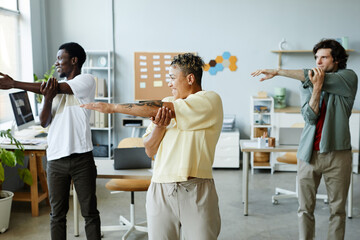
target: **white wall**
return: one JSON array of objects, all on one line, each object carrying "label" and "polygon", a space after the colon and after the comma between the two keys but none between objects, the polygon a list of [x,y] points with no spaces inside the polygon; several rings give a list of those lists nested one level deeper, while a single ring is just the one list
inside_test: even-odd
[{"label": "white wall", "polygon": [[[203,86],[205,90],[214,90],[220,94],[223,100],[225,114],[236,114],[237,125],[241,130],[241,139],[250,136],[249,111],[250,96],[263,89],[271,95],[275,86],[287,87],[287,104],[293,106],[298,106],[300,102],[298,91],[299,82],[279,77],[273,80],[262,83],[250,76],[251,72],[259,68],[277,68],[278,56],[270,51],[278,49],[278,44],[284,36],[288,42],[287,49],[312,49],[313,45],[324,37],[335,38],[345,36],[349,36],[349,47],[356,50],[351,54],[347,66],[359,74],[360,58],[360,33],[356,28],[360,22],[359,10],[360,2],[353,0],[338,1],[334,0],[303,1],[263,0],[246,1],[242,0],[233,1],[197,0],[170,1],[162,0],[126,0],[114,1],[115,24],[116,81],[115,102],[129,102],[134,100],[134,79],[133,53],[137,51],[184,51],[197,52],[206,62],[227,51],[238,58],[236,72],[230,72],[227,68],[213,76],[204,71]],[[58,46],[63,42],[72,41],[79,42],[85,49],[112,49],[111,0],[65,0],[61,1],[51,0],[46,5],[47,30],[49,59],[54,60]],[[315,66],[312,54],[284,55],[283,60],[283,68],[296,69]],[[129,130],[117,127],[117,140],[131,134]],[[354,107],[359,109],[359,96]],[[117,123],[120,127],[120,119],[118,115]]]},{"label": "white wall", "polygon": [[86,49],[95,50],[93,49],[107,50],[112,49],[112,34],[111,21],[112,17],[111,12],[111,0],[59,0],[48,0],[46,3],[46,10],[48,45],[49,58],[51,59],[50,64],[55,62],[57,50],[62,43],[69,42],[77,42]]}]

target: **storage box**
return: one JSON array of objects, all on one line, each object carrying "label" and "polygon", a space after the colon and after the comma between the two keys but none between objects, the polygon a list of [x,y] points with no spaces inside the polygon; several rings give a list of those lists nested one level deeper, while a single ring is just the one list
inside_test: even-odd
[{"label": "storage box", "polygon": [[254,152],[254,163],[257,162],[257,163],[262,162],[262,163],[265,162],[269,162],[270,154],[269,152]]},{"label": "storage box", "polygon": [[268,128],[254,128],[254,138],[262,137],[264,134],[265,132],[267,135],[268,131]]},{"label": "storage box", "polygon": [[94,145],[93,148],[93,156],[96,157],[108,157],[108,145]]}]

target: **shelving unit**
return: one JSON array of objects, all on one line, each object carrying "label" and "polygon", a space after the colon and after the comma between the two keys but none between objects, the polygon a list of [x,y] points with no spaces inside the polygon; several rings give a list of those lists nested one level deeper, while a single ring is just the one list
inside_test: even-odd
[{"label": "shelving unit", "polygon": [[[87,59],[82,68],[82,72],[91,74],[97,78],[97,86],[96,90],[95,101],[100,101],[108,103],[112,103],[114,98],[114,56],[112,52],[107,50],[86,50]],[[93,111],[92,120],[95,125],[91,128],[92,132],[92,138],[94,146],[100,145],[99,146],[107,148],[107,154],[101,157],[94,157],[98,160],[100,159],[109,160],[113,158],[112,148],[114,143],[114,114],[101,115],[97,115],[95,120],[95,114],[98,114]],[[94,122],[96,121],[100,121],[99,118],[102,119],[101,125]]]},{"label": "shelving unit", "polygon": [[[282,54],[297,54],[308,53],[312,53],[312,50],[273,50],[270,52],[278,54],[278,67],[280,70],[281,66],[281,62],[282,64],[281,58],[282,60]],[[349,52],[354,52],[354,50],[352,49],[349,49],[345,51]]]},{"label": "shelving unit", "polygon": [[[264,98],[252,96],[250,103],[250,111],[251,133],[251,139],[255,139],[262,136],[264,132],[267,132],[268,136],[271,136],[274,126],[274,101],[272,97],[266,97]],[[254,169],[270,169],[272,170],[271,157],[269,153],[256,153],[255,156],[253,152],[251,155],[251,166],[252,174],[254,173]]]}]

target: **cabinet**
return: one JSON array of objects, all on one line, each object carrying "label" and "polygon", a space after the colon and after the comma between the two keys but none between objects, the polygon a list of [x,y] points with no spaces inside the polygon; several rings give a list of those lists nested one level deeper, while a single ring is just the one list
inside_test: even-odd
[{"label": "cabinet", "polygon": [[[251,140],[262,136],[266,132],[268,136],[272,136],[272,132],[274,127],[274,101],[272,97],[266,97],[264,98],[252,96],[250,103],[250,111],[251,133]],[[254,173],[254,169],[271,169],[272,171],[272,166],[271,162],[270,153],[257,152],[255,153],[251,153],[251,165],[252,173]]]},{"label": "cabinet", "polygon": [[[103,50],[86,50],[87,59],[82,68],[82,72],[91,74],[95,77],[96,83],[95,101],[100,101],[108,103],[112,103],[114,98],[114,58],[112,51]],[[101,149],[101,151],[94,151],[94,155],[95,159],[112,159],[112,148],[114,141],[114,114],[105,114],[94,111],[92,111],[90,122],[92,133],[92,140],[96,149]]]},{"label": "cabinet", "polygon": [[238,129],[233,130],[235,131],[225,131],[221,132],[218,142],[216,146],[213,168],[239,168],[240,160],[239,162],[240,153],[239,144],[240,134]]}]

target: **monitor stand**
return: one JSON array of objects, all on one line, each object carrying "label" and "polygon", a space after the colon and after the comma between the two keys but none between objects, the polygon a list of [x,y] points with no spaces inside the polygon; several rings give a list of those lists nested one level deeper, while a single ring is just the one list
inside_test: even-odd
[{"label": "monitor stand", "polygon": [[15,120],[13,120],[11,126],[11,135],[14,136],[15,135],[15,131],[17,127]]}]

